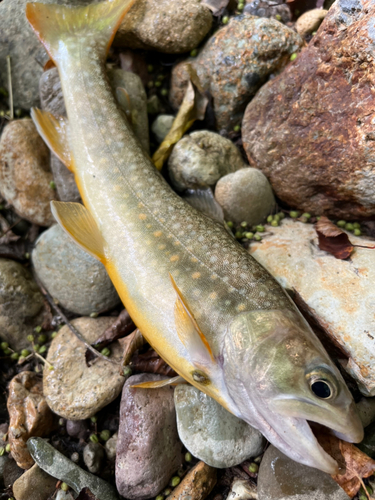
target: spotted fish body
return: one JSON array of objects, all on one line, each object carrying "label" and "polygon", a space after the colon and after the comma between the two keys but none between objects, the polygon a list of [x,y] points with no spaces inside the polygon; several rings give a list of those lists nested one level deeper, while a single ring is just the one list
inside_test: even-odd
[{"label": "spotted fish body", "polygon": [[[128,122],[120,111],[106,78],[104,64],[106,52],[119,23],[134,0],[114,0],[88,7],[74,8],[51,5],[27,4],[27,17],[58,68],[69,121],[67,126],[38,111],[33,111],[33,118],[42,136],[73,171],[86,210],[73,204],[54,204],[54,214],[65,229],[86,249],[102,261],[124,304],[136,324],[153,347],[183,378],[212,397],[234,414],[261,430],[269,440],[294,459],[329,472],[336,471],[336,463],[320,448],[305,419],[323,423],[350,440],[361,439],[361,427],[350,395],[341,377],[321,345],[281,287],[227,232],[223,226],[200,213],[175,194],[157,171],[135,137]],[[340,397],[337,406],[318,400],[310,388],[309,372],[323,367],[333,379]],[[290,412],[290,400],[298,400],[298,409]],[[317,405],[324,416],[315,415]],[[303,404],[315,407],[311,413]],[[288,400],[287,408],[283,407],[283,400]],[[302,389],[298,381],[305,380]]]}]

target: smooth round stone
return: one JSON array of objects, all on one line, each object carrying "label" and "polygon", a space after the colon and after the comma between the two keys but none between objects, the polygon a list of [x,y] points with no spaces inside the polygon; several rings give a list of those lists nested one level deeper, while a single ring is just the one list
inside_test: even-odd
[{"label": "smooth round stone", "polygon": [[152,124],[151,129],[155,136],[158,142],[161,143],[169,132],[175,119],[175,115],[160,114],[155,120]]},{"label": "smooth round stone", "polygon": [[261,433],[242,420],[231,414],[213,399],[191,385],[180,385],[176,387],[174,395],[177,418],[177,426],[180,439],[186,447],[193,455],[211,466],[218,468],[224,468],[236,465],[251,457],[255,457],[261,453],[265,444],[265,440]]},{"label": "smooth round stone", "polygon": [[[52,411],[69,420],[83,420],[92,416],[115,399],[121,391],[125,378],[119,374],[119,367],[100,358],[89,367],[86,366],[85,357],[86,346],[78,340],[70,330],[68,326],[64,326],[53,340],[48,352],[47,361],[53,366],[53,370],[45,369],[43,375],[44,394],[47,402]],[[72,323],[89,343],[93,343],[113,322],[113,317],[101,317],[96,319],[83,317],[73,320]],[[118,342],[113,342],[110,347],[111,353],[109,358],[118,362],[122,359],[122,348]]]},{"label": "smooth round stone", "polygon": [[103,265],[74,242],[59,225],[54,225],[40,236],[32,253],[32,261],[39,278],[52,296],[65,308],[79,315],[89,315],[94,312],[105,312],[116,306],[121,301]]}]

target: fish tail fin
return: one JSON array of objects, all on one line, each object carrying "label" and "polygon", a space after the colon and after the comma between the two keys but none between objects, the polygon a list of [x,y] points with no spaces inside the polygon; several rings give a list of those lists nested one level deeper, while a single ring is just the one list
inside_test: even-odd
[{"label": "fish tail fin", "polygon": [[67,44],[86,45],[100,51],[104,58],[107,53],[122,19],[136,0],[108,0],[101,3],[77,7],[52,4],[30,3],[26,4],[26,16],[36,34],[45,47],[53,62],[57,65],[60,50]]}]

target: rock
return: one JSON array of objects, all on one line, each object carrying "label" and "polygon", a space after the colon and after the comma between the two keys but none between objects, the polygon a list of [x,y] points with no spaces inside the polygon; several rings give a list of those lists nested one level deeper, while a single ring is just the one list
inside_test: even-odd
[{"label": "rock", "polygon": [[[302,44],[302,40],[297,33],[275,20],[264,18],[255,18],[246,14],[231,18],[228,24],[221,28],[210,38],[196,58],[188,61],[196,71],[202,87],[212,95],[217,129],[231,130],[234,126],[240,124],[246,106],[251,98],[266,80],[270,74],[281,70],[289,61],[290,55],[298,50]],[[171,103],[176,110],[182,102],[189,76],[186,67],[187,62],[183,62],[174,67],[172,74],[170,97]]]},{"label": "rock", "polygon": [[213,399],[192,386],[188,385],[181,385],[176,387],[174,396],[177,418],[177,425],[179,436],[184,445],[193,455],[212,467],[223,468],[231,467],[260,454],[264,448],[265,440],[261,433],[227,411]]},{"label": "rock", "polygon": [[375,4],[367,0],[361,2],[349,1],[335,2],[310,44],[281,75],[264,85],[247,107],[242,126],[243,142],[250,164],[262,170],[268,178],[277,196],[288,205],[316,215],[325,215],[340,219],[353,219],[375,216],[375,172],[373,165],[375,158],[375,139],[372,120],[375,97],[370,92],[375,66],[375,62],[369,54],[373,45],[373,34],[367,29],[375,14]]},{"label": "rock", "polygon": [[4,465],[3,475],[3,479],[5,487],[6,488],[10,488],[14,483],[24,472],[24,470],[18,466],[15,460],[10,455]]},{"label": "rock", "polygon": [[0,488],[3,488],[4,486],[4,471],[6,463],[10,460],[9,459],[7,455],[4,455],[0,456]]},{"label": "rock", "polygon": [[217,201],[223,209],[226,220],[239,224],[245,220],[250,226],[258,224],[263,221],[266,216],[271,213],[275,206],[275,201],[271,186],[263,173],[254,168],[244,168],[235,172],[222,177],[218,182],[215,189],[215,197]]},{"label": "rock", "polygon": [[40,468],[52,476],[66,483],[78,494],[83,488],[88,487],[93,494],[100,500],[118,500],[118,496],[114,487],[105,481],[85,471],[71,461],[42,439],[33,437],[29,439],[28,444],[29,451]]},{"label": "rock", "polygon": [[193,469],[189,471],[181,482],[165,500],[204,500],[210,493],[216,484],[217,478],[216,470],[203,462],[198,462]]},{"label": "rock", "polygon": [[89,442],[85,447],[83,451],[83,459],[85,464],[89,471],[94,474],[98,474],[102,470],[105,458],[105,452],[103,447],[100,443]]},{"label": "rock", "polygon": [[303,38],[309,35],[313,32],[317,30],[328,12],[328,10],[322,9],[314,9],[306,12],[299,17],[296,22],[295,27],[296,30]]},{"label": "rock", "polygon": [[7,341],[16,352],[30,346],[27,340],[27,335],[34,333],[33,328],[40,324],[43,316],[43,309],[44,300],[42,295],[30,272],[23,266],[17,262],[7,259],[0,259],[0,336],[2,340]]},{"label": "rock", "polygon": [[284,24],[290,22],[292,18],[290,10],[288,4],[282,3],[276,4],[271,0],[253,0],[246,3],[244,10],[244,12],[254,16],[272,18],[284,23]]},{"label": "rock", "polygon": [[223,137],[216,133],[204,130],[194,132],[189,135],[183,137],[174,147],[168,162],[168,168],[170,177],[173,184],[177,190],[192,189],[204,189],[214,186],[219,179],[225,175],[243,168],[245,165],[240,152],[236,146],[230,140]]},{"label": "rock", "polygon": [[375,421],[375,398],[361,398],[361,400],[356,404],[359,415],[364,428],[365,428],[373,422]]},{"label": "rock", "polygon": [[105,312],[119,304],[120,300],[116,291],[103,265],[74,242],[59,225],[55,225],[44,231],[38,239],[32,253],[32,262],[38,277],[53,297],[65,308],[77,314],[88,315],[94,312]]},{"label": "rock", "polygon": [[67,420],[66,423],[66,430],[68,435],[74,438],[86,440],[91,432],[90,431],[87,422],[84,420]]},{"label": "rock", "polygon": [[271,445],[266,451],[261,462],[258,477],[258,500],[328,500],[347,500],[350,498],[340,486],[327,474],[317,469],[300,464],[283,455],[278,449]]},{"label": "rock", "polygon": [[175,54],[187,52],[197,47],[210,29],[212,24],[212,16],[210,10],[198,0],[181,0],[173,2],[169,0],[138,0],[125,17],[115,37],[114,45],[127,48],[153,50],[166,53]]},{"label": "rock", "polygon": [[[363,394],[375,395],[374,337],[375,321],[373,313],[375,296],[373,284],[375,280],[375,264],[373,250],[356,248],[349,260],[340,260],[318,248],[318,237],[312,225],[285,219],[279,227],[269,228],[269,235],[264,237],[261,242],[252,243],[249,250],[252,256],[270,272],[284,288],[295,291],[302,306],[322,329],[344,353],[342,357],[350,359],[344,367],[356,380]],[[350,235],[350,241],[356,245],[373,246],[373,241]]]},{"label": "rock", "polygon": [[126,382],[122,394],[121,402],[116,461],[116,483],[118,491],[121,495],[131,500],[143,500],[157,495],[168,483],[172,475],[182,463],[182,445],[178,438],[173,397],[173,388],[169,386],[157,389],[143,389],[131,388],[132,385],[147,381],[162,380],[164,376],[149,374],[132,375]]},{"label": "rock", "polygon": [[10,121],[3,131],[0,142],[0,192],[4,199],[13,206],[19,216],[33,223],[44,226],[50,226],[54,221],[50,208],[50,201],[56,199],[56,191],[49,186],[53,178],[49,168],[49,150],[39,135],[31,119]]},{"label": "rock", "polygon": [[7,404],[10,420],[8,435],[12,455],[18,466],[24,469],[28,469],[32,466],[34,462],[27,449],[26,443],[30,436],[41,436],[46,435],[52,430],[53,422],[53,416],[44,398],[43,393],[42,379],[34,372],[23,371],[14,377],[11,381],[9,387],[9,394]]},{"label": "rock", "polygon": [[249,481],[241,479],[235,479],[232,484],[230,492],[228,493],[227,500],[258,500],[257,489],[255,484]]},{"label": "rock", "polygon": [[151,129],[155,136],[158,143],[162,142],[170,130],[172,126],[175,116],[173,115],[168,115],[160,114],[155,120],[152,124]]},{"label": "rock", "polygon": [[19,478],[13,483],[13,494],[16,500],[48,500],[55,492],[57,480],[45,472],[36,464],[35,464]]},{"label": "rock", "polygon": [[115,460],[116,456],[117,445],[118,439],[118,433],[116,432],[111,438],[106,441],[105,446],[106,453],[109,460]]},{"label": "rock", "polygon": [[[70,330],[68,326],[63,326],[53,340],[48,352],[47,361],[52,364],[54,370],[44,370],[43,376],[44,392],[46,400],[52,411],[69,420],[81,420],[89,418],[111,402],[119,395],[125,379],[120,374],[120,366],[99,358],[90,367],[86,367],[85,356],[86,346],[77,339]],[[91,318],[77,318],[71,322],[89,343],[93,343],[114,320],[110,317],[100,317],[95,319]],[[122,358],[122,350],[120,344],[116,341],[110,345],[111,354],[108,358],[119,363]]]},{"label": "rock", "polygon": [[154,115],[163,112],[162,105],[160,100],[158,96],[154,94],[155,95],[150,96],[148,100],[147,101],[147,113],[151,115]]},{"label": "rock", "polygon": [[375,458],[375,422],[372,423],[365,428],[365,433],[364,438],[360,443],[356,445],[359,449],[365,453],[370,457],[373,459]]}]

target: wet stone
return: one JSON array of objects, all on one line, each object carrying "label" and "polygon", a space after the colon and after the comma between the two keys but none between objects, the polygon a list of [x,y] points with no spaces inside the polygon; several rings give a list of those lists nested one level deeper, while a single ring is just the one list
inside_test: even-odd
[{"label": "wet stone", "polygon": [[45,472],[35,463],[34,466],[27,471],[19,478],[15,482],[12,487],[15,500],[47,500],[54,494],[56,486],[57,480]]},{"label": "wet stone", "polygon": [[177,424],[179,436],[186,448],[196,457],[213,467],[221,468],[232,467],[252,457],[258,456],[263,450],[265,444],[265,440],[260,432],[227,411],[213,399],[191,385],[181,385],[176,387],[174,394],[177,418]]},{"label": "wet stone", "polygon": [[155,120],[152,124],[151,130],[155,136],[158,143],[162,142],[170,130],[172,126],[175,116],[173,115],[168,115],[160,114]]},{"label": "wet stone", "polygon": [[254,16],[260,17],[264,17],[276,19],[281,22],[286,23],[290,22],[292,18],[290,10],[288,4],[281,3],[275,5],[275,2],[271,0],[250,0],[245,4],[244,12]]},{"label": "wet stone", "polygon": [[96,474],[100,473],[103,467],[105,458],[105,452],[103,446],[99,443],[89,442],[85,447],[83,451],[83,459],[85,464],[90,473]]},{"label": "wet stone", "polygon": [[186,475],[181,482],[165,500],[204,500],[210,493],[214,487],[217,480],[217,473],[215,468],[213,468],[201,461],[192,468]]}]

